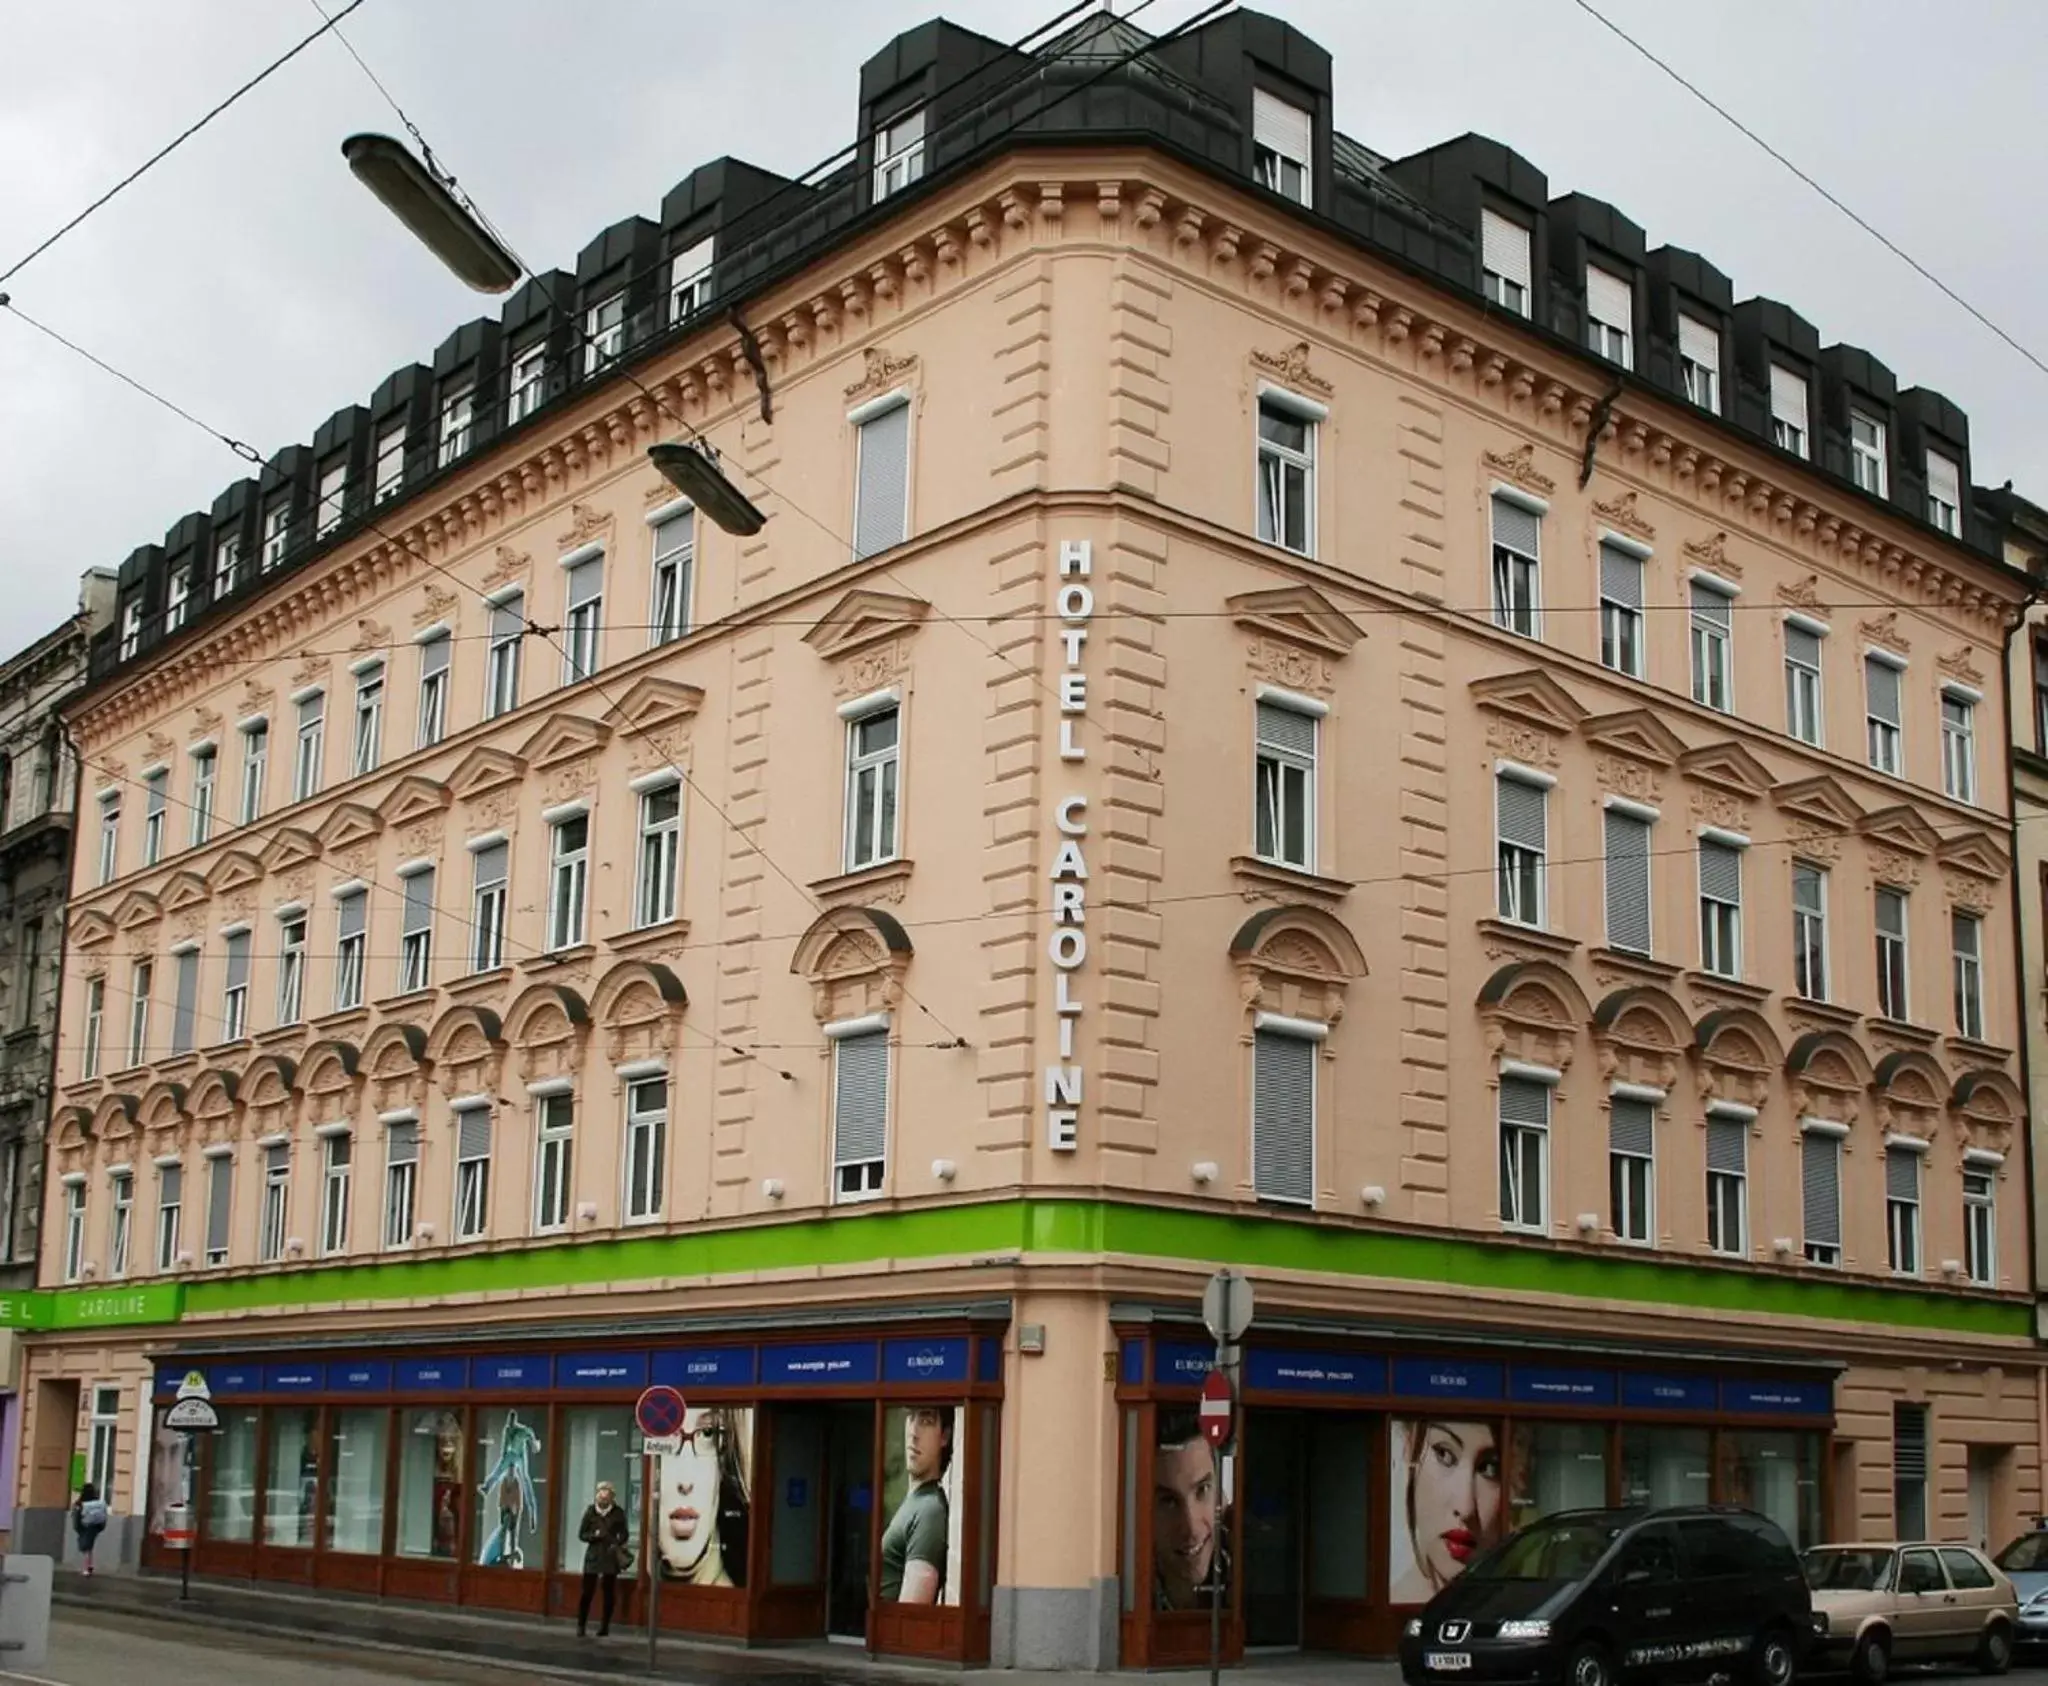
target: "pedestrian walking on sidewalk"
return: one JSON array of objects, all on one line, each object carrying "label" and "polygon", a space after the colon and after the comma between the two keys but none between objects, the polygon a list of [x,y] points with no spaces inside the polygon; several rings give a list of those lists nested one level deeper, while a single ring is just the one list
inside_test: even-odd
[{"label": "pedestrian walking on sidewalk", "polygon": [[614,1611],[619,1575],[629,1566],[629,1525],[624,1510],[617,1503],[612,1483],[598,1482],[592,1504],[584,1512],[577,1535],[585,1547],[578,1611],[578,1637],[585,1637],[593,1596],[602,1587],[600,1637],[607,1636]]},{"label": "pedestrian walking on sidewalk", "polygon": [[108,1505],[94,1483],[88,1482],[82,1485],[72,1511],[74,1532],[83,1562],[83,1573],[89,1577],[94,1573],[94,1548],[109,1519]]}]

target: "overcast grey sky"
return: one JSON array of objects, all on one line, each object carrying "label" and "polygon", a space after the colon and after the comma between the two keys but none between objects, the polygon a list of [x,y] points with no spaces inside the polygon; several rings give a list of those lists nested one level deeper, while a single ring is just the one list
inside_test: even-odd
[{"label": "overcast grey sky", "polygon": [[[1737,294],[1780,297],[1834,339],[1870,348],[1901,381],[1942,390],[1971,415],[1976,480],[2048,498],[2048,380],[1567,0],[1265,0],[1333,53],[1339,128],[1395,157],[1474,128],[1507,142],[1547,173],[1553,194],[1579,189],[1614,202],[1660,242],[1698,249],[1733,278]],[[265,454],[296,440],[489,305],[441,270],[351,178],[337,150],[347,132],[394,126],[389,111],[337,43],[323,39],[7,285],[19,305]],[[489,213],[536,266],[565,265],[602,226],[644,212],[696,164],[728,151],[783,173],[803,170],[852,138],[859,63],[894,33],[934,14],[1009,40],[1059,11],[1059,0],[764,0],[744,6],[688,0],[369,0],[343,28]],[[2039,89],[2048,70],[2048,14],[2038,0],[1719,0],[1710,9],[1650,0],[1599,0],[1603,10],[1702,85],[2045,358]],[[0,269],[319,21],[305,0],[0,0]],[[113,565],[244,472],[228,451],[0,313],[0,653],[18,648],[69,612],[83,568]],[[1197,10],[1198,0],[1155,0],[1140,21],[1157,31]]]}]

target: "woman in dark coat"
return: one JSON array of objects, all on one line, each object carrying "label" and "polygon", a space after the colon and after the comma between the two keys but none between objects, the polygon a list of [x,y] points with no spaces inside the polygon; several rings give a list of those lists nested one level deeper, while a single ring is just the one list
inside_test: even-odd
[{"label": "woman in dark coat", "polygon": [[593,1503],[585,1509],[577,1534],[585,1546],[578,1614],[578,1636],[585,1636],[594,1592],[602,1585],[602,1609],[599,1637],[607,1636],[614,1611],[618,1578],[629,1560],[629,1525],[624,1509],[617,1504],[613,1484],[602,1481],[597,1484]]}]

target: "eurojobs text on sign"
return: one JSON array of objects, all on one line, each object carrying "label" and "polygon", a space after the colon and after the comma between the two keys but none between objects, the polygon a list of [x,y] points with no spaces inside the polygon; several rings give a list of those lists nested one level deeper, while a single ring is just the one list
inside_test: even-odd
[{"label": "eurojobs text on sign", "polygon": [[[1051,965],[1059,1060],[1044,1067],[1047,1145],[1056,1152],[1077,1150],[1084,1081],[1074,1048],[1083,1004],[1074,991],[1087,957],[1085,910],[1088,873],[1083,844],[1088,832],[1085,795],[1065,792],[1054,802],[1055,854],[1048,874],[1051,892],[1051,926],[1046,949]],[[1058,760],[1077,764],[1087,758],[1077,730],[1087,710],[1087,674],[1083,658],[1094,608],[1091,541],[1066,539],[1059,546],[1052,604],[1063,661],[1058,684]]]}]

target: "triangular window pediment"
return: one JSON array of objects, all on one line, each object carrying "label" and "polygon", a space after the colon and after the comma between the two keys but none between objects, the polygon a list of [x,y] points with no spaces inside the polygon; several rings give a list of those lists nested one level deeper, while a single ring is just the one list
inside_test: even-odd
[{"label": "triangular window pediment", "polygon": [[1648,708],[1636,708],[1588,718],[1580,723],[1580,734],[1590,744],[1657,766],[1672,766],[1685,752],[1685,743]]},{"label": "triangular window pediment", "polygon": [[322,848],[330,851],[346,848],[376,837],[382,828],[382,822],[375,812],[357,803],[345,802],[337,806],[319,829],[318,840]]},{"label": "triangular window pediment", "polygon": [[162,897],[162,908],[168,914],[205,903],[209,894],[207,883],[196,873],[182,869],[173,876]]},{"label": "triangular window pediment", "polygon": [[471,751],[458,765],[448,780],[449,789],[458,798],[472,798],[517,780],[525,773],[525,763],[520,758],[495,748],[480,747]]},{"label": "triangular window pediment", "polygon": [[1472,681],[1470,690],[1478,706],[1519,719],[1547,730],[1563,732],[1573,731],[1589,713],[1559,682],[1539,670],[1531,669]]},{"label": "triangular window pediment", "polygon": [[560,714],[547,721],[521,746],[520,757],[536,770],[542,770],[599,750],[611,735],[613,728],[604,722],[573,714]]},{"label": "triangular window pediment", "polygon": [[848,592],[802,636],[820,656],[832,660],[921,624],[931,607],[924,599],[857,588]]},{"label": "triangular window pediment", "polygon": [[1778,785],[1772,791],[1773,799],[1780,808],[1820,826],[1843,831],[1854,829],[1863,816],[1862,811],[1836,779],[1828,775],[1818,775],[1807,779]]},{"label": "triangular window pediment", "polygon": [[216,896],[261,882],[264,876],[261,864],[256,858],[242,850],[228,850],[206,876],[208,888]]},{"label": "triangular window pediment", "polygon": [[1688,751],[1679,758],[1679,766],[1688,777],[1751,797],[1761,796],[1768,792],[1772,782],[1767,771],[1753,755],[1739,744],[1730,741],[1707,745]]},{"label": "triangular window pediment", "polygon": [[378,805],[377,811],[385,825],[402,826],[423,818],[437,817],[446,811],[453,796],[447,785],[415,775],[407,775]]},{"label": "triangular window pediment", "polygon": [[1226,606],[1239,626],[1259,634],[1291,641],[1339,659],[1365,636],[1361,628],[1322,593],[1310,586],[1300,585],[1237,594],[1226,599]]},{"label": "triangular window pediment", "polygon": [[312,835],[298,828],[284,827],[277,832],[259,858],[266,873],[275,874],[319,857],[320,845]]},{"label": "triangular window pediment", "polygon": [[1940,842],[1939,833],[1910,805],[1898,804],[1867,814],[1860,823],[1859,829],[1866,838],[1914,854],[1925,854],[1934,850]]},{"label": "triangular window pediment", "polygon": [[153,922],[161,917],[162,909],[156,897],[140,890],[133,890],[126,894],[117,905],[113,917],[115,925],[122,930],[130,930]]},{"label": "triangular window pediment", "polygon": [[94,909],[81,912],[74,920],[71,927],[71,940],[74,945],[84,948],[96,946],[111,939],[117,927],[105,912]]},{"label": "triangular window pediment", "polygon": [[648,675],[635,682],[606,714],[605,719],[615,727],[643,733],[688,720],[700,710],[704,694],[700,687]]},{"label": "triangular window pediment", "polygon": [[1970,834],[1942,843],[1937,850],[1937,857],[1944,866],[1985,879],[2000,880],[2007,876],[2009,864],[2005,853],[1988,837],[1981,834]]}]

